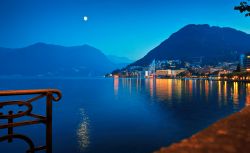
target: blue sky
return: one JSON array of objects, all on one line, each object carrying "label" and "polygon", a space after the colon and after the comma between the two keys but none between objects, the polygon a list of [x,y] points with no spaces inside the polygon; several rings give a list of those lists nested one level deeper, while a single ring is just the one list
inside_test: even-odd
[{"label": "blue sky", "polygon": [[[250,19],[232,9],[235,5],[239,4],[240,0],[155,0],[0,0],[0,47],[18,48],[39,42],[69,46],[88,44],[101,50],[106,54],[128,57],[132,59],[137,59],[145,55],[151,49],[155,47],[164,40],[168,38],[171,34],[188,24],[208,24],[216,26],[230,27],[250,33]],[[88,16],[89,20],[86,22],[83,21],[83,16]]]}]

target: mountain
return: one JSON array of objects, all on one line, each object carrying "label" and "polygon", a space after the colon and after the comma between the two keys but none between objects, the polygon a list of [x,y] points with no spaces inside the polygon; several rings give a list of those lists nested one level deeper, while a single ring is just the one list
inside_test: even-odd
[{"label": "mountain", "polygon": [[132,60],[126,57],[120,57],[112,55],[109,55],[107,56],[110,61],[115,64],[116,64],[117,68],[119,69],[125,67],[129,64],[134,62],[134,60]]},{"label": "mountain", "polygon": [[123,63],[130,63],[134,62],[134,61],[126,57],[122,57],[111,55],[109,55],[107,56],[110,61],[116,64]]},{"label": "mountain", "polygon": [[101,51],[93,47],[87,45],[71,47],[65,47],[56,45],[52,45],[43,43],[37,43],[35,44],[24,48],[12,49],[4,48],[0,48],[0,64],[2,65],[0,75],[19,75],[32,76],[36,75],[43,76],[100,76],[114,69],[115,65],[111,62],[108,59]]},{"label": "mountain", "polygon": [[146,66],[151,63],[154,59],[158,60],[171,59],[179,59],[189,61],[193,58],[198,57],[203,57],[203,64],[215,64],[219,61],[231,61],[238,60],[239,54],[250,51],[250,35],[241,31],[236,30],[231,28],[223,28],[214,26],[210,26],[206,24],[198,25],[191,24],[184,27],[172,35],[158,46],[150,51],[147,55],[135,62],[129,66]]}]

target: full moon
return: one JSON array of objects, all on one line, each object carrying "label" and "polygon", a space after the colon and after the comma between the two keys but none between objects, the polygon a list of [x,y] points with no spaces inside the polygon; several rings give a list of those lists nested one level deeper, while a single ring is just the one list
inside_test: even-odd
[{"label": "full moon", "polygon": [[83,18],[84,21],[87,21],[88,19],[87,15],[86,17],[85,15]]}]

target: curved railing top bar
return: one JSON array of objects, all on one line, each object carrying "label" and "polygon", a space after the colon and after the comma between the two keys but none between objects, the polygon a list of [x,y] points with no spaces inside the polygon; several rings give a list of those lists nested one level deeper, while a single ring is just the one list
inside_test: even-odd
[{"label": "curved railing top bar", "polygon": [[[27,151],[33,153],[33,152],[41,150],[46,150],[47,153],[52,153],[52,101],[58,101],[61,99],[62,95],[60,91],[56,89],[32,89],[30,90],[12,90],[0,91],[0,96],[14,96],[29,95],[33,95],[32,98],[25,100],[13,100],[0,102],[0,115],[0,119],[7,120],[7,123],[1,124],[1,121],[0,124],[0,129],[7,129],[8,133],[7,136],[0,137],[0,142],[5,140],[9,140],[7,141],[11,143],[13,138],[20,138],[24,140],[29,144],[32,144],[31,140],[30,140],[24,136],[20,137],[19,133],[18,135],[13,133],[13,128],[23,126],[38,124],[45,124],[46,126],[46,145],[44,146],[36,147],[32,147]],[[46,115],[42,115],[31,112],[33,111],[33,107],[32,102],[36,101],[39,99],[44,98],[42,97],[46,97]],[[19,112],[15,114],[12,110],[9,110],[8,114],[2,114],[1,110],[4,106],[10,105],[27,106],[27,111],[19,111]],[[25,116],[28,116],[32,118],[32,119],[15,122],[14,119],[17,118],[21,118]],[[0,148],[0,152],[2,151]]]},{"label": "curved railing top bar", "polygon": [[61,99],[62,95],[60,91],[61,90],[53,89],[31,89],[29,90],[0,90],[0,96],[7,96],[22,95],[27,95],[42,94],[46,94],[50,93],[55,94],[58,96],[56,97],[53,96],[53,101],[59,101]]}]

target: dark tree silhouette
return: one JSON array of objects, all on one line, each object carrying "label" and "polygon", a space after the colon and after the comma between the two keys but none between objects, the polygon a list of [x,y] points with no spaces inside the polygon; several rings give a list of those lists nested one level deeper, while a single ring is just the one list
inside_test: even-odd
[{"label": "dark tree silhouette", "polygon": [[245,13],[246,18],[248,16],[250,16],[250,7],[249,2],[250,0],[246,0],[239,3],[241,4],[238,6],[234,6],[236,7],[233,9],[238,10],[242,13]]}]

